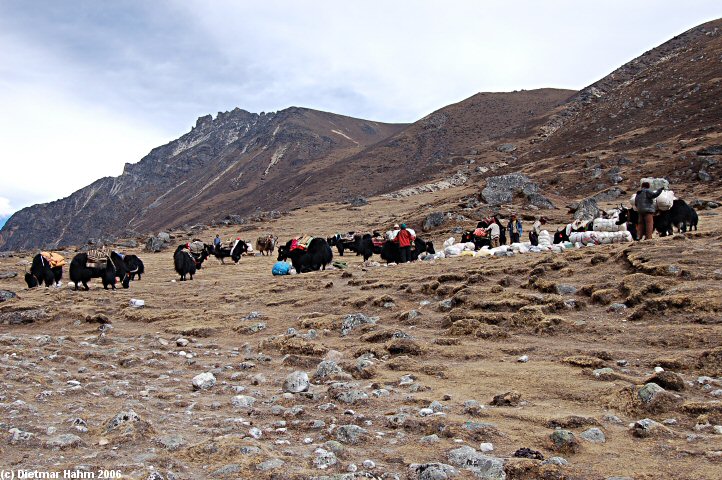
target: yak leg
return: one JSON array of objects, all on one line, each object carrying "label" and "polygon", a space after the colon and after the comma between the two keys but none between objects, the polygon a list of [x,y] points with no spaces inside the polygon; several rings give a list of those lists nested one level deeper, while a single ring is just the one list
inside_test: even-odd
[{"label": "yak leg", "polygon": [[83,286],[86,291],[90,290],[89,289],[89,286],[87,285],[87,281],[82,281]]}]

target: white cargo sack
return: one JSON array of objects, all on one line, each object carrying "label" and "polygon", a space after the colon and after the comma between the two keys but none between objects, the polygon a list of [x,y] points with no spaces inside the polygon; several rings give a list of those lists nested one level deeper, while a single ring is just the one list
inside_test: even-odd
[{"label": "white cargo sack", "polygon": [[636,205],[635,200],[636,202],[636,193],[631,196],[629,201],[631,208],[635,211],[637,211]]},{"label": "white cargo sack", "polygon": [[626,223],[620,225],[616,225],[616,220],[612,219],[606,219],[598,218],[593,221],[593,230],[596,232],[614,232],[625,231],[627,230]]},{"label": "white cargo sack", "polygon": [[443,247],[448,247],[455,244],[455,239],[454,237],[450,237],[450,238],[443,242]]},{"label": "white cargo sack", "polygon": [[656,209],[660,211],[667,211],[672,208],[675,197],[673,191],[669,190],[665,190],[655,199]]}]

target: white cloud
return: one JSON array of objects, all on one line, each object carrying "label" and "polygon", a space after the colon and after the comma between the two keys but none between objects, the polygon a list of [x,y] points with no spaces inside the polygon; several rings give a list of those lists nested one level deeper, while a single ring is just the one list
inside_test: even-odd
[{"label": "white cloud", "polygon": [[14,112],[12,116],[0,116],[0,130],[3,134],[1,151],[3,174],[0,178],[0,191],[21,201],[12,201],[13,206],[20,208],[32,203],[42,203],[66,196],[103,176],[118,176],[126,162],[134,163],[156,146],[169,141],[168,137],[154,128],[136,120],[117,116],[100,108],[83,104],[36,85],[28,88],[16,88],[10,93],[0,94],[3,109]]},{"label": "white cloud", "polygon": [[11,207],[9,199],[4,197],[0,196],[0,217],[6,217],[10,215],[15,211],[13,207]]},{"label": "white cloud", "polygon": [[104,175],[119,175],[125,162],[136,162],[152,148],[183,134],[198,116],[239,107],[255,112],[276,110],[295,105],[388,122],[411,122],[443,106],[482,91],[505,91],[543,87],[583,88],[645,51],[698,24],[719,17],[718,2],[701,0],[640,2],[613,0],[604,3],[571,1],[466,1],[443,2],[424,0],[341,2],[336,0],[240,2],[233,0],[170,0],[151,2],[62,2],[37,0],[0,2],[0,161],[2,168],[0,192],[16,208],[62,197]]}]

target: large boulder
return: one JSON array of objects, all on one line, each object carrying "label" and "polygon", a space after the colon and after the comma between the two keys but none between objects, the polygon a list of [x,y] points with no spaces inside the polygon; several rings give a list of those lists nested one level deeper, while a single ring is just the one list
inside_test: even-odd
[{"label": "large boulder", "polygon": [[435,212],[426,216],[422,225],[422,230],[425,232],[430,230],[434,228],[442,226],[448,219],[448,215],[442,212]]},{"label": "large boulder", "polygon": [[579,202],[568,206],[570,213],[573,213],[573,218],[576,220],[580,220],[589,221],[599,217],[601,213],[596,200],[593,198],[587,198]]},{"label": "large boulder", "polygon": [[492,205],[510,204],[515,197],[523,197],[527,203],[540,208],[554,208],[553,203],[539,192],[539,186],[525,175],[517,173],[492,177],[488,177],[486,186],[481,193],[482,198],[487,204]]}]

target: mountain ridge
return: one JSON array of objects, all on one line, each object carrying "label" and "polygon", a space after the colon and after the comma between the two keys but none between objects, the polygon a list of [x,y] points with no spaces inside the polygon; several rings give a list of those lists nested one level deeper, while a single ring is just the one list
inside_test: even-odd
[{"label": "mountain ridge", "polygon": [[627,63],[582,90],[543,89],[478,94],[439,109],[411,124],[388,124],[299,107],[258,114],[239,109],[200,117],[190,132],[150,152],[138,162],[126,165],[120,177],[105,177],[63,199],[17,211],[0,231],[0,249],[14,249],[84,243],[88,238],[143,234],[184,224],[209,223],[231,214],[251,215],[260,211],[281,210],[366,196],[383,194],[464,171],[473,175],[472,183],[479,183],[492,174],[523,172],[560,197],[577,198],[603,192],[613,199],[624,193],[623,185],[641,175],[669,176],[678,190],[695,189],[708,196],[719,192],[722,162],[719,155],[697,155],[697,151],[711,145],[722,144],[722,74],[718,59],[722,57],[722,18],[692,28]]}]

